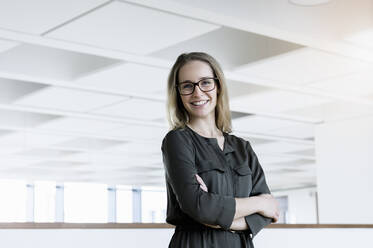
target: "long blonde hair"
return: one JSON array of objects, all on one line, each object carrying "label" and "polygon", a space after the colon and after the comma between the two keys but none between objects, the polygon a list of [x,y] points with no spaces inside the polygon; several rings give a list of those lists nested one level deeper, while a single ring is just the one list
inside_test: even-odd
[{"label": "long blonde hair", "polygon": [[183,53],[178,57],[169,74],[167,90],[168,91],[167,98],[167,116],[170,127],[170,129],[185,128],[185,126],[189,121],[189,116],[182,102],[181,97],[177,89],[176,85],[178,81],[178,76],[180,68],[189,62],[197,60],[208,63],[213,71],[214,72],[214,76],[218,78],[218,86],[217,101],[215,111],[215,120],[217,128],[223,132],[229,133],[232,132],[231,117],[229,106],[228,91],[227,92],[226,81],[223,72],[218,62],[211,56],[205,53],[199,52],[193,52],[189,53]]}]

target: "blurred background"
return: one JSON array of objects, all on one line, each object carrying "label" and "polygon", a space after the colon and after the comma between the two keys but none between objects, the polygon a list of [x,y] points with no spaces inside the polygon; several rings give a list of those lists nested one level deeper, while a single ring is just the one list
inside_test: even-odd
[{"label": "blurred background", "polygon": [[164,223],[167,205],[161,149],[161,142],[168,129],[165,108],[167,76],[171,66],[180,52],[205,51],[219,60],[227,79],[233,122],[233,133],[250,141],[265,172],[268,185],[280,203],[281,209],[280,223],[373,223],[371,191],[373,131],[373,26],[372,1],[326,0],[254,0],[250,1],[142,0],[113,1],[101,0],[33,0],[0,0],[0,222],[129,223],[133,222]]}]

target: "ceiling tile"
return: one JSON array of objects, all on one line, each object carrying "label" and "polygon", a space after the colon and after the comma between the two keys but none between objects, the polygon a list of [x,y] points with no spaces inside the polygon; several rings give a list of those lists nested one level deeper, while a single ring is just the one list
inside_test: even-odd
[{"label": "ceiling tile", "polygon": [[102,139],[90,138],[80,137],[82,138],[77,138],[59,143],[53,145],[53,147],[59,148],[63,147],[73,149],[96,150],[100,150],[113,146],[125,143],[121,141],[119,141],[106,139]]},{"label": "ceiling tile", "polygon": [[14,104],[24,106],[29,106],[52,109],[63,110],[77,112],[84,112],[115,103],[128,99],[127,97],[117,96],[106,94],[102,94],[89,91],[79,90],[60,87],[48,87],[41,90],[37,91],[22,98],[14,102]]},{"label": "ceiling tile", "polygon": [[139,120],[151,120],[158,119],[162,117],[166,116],[166,110],[165,103],[163,102],[147,100],[139,99],[131,99],[126,101],[116,104],[111,105],[107,107],[100,108],[90,112],[94,113],[111,116],[131,118]]},{"label": "ceiling tile", "polygon": [[5,51],[13,48],[19,45],[19,43],[17,42],[11,41],[0,39],[0,53],[1,53]]},{"label": "ceiling tile", "polygon": [[267,87],[238,81],[231,80],[227,80],[227,86],[230,100],[231,99],[238,97],[251,95],[262,92],[269,91],[273,88],[271,88]]},{"label": "ceiling tile", "polygon": [[57,161],[49,160],[47,161],[43,161],[32,164],[30,164],[30,167],[35,168],[39,167],[40,168],[48,168],[52,169],[59,168],[59,169],[64,168],[68,169],[73,170],[77,167],[81,167],[82,166],[87,165],[87,163],[78,162],[68,161]]},{"label": "ceiling tile", "polygon": [[266,134],[290,138],[309,139],[314,137],[314,132],[315,124],[299,123],[289,126],[266,131]]},{"label": "ceiling tile", "polygon": [[257,153],[258,159],[263,168],[266,170],[267,166],[268,168],[270,164],[280,162],[287,162],[297,160],[296,158],[286,157],[287,156],[273,155],[263,154],[259,154],[259,150],[258,152],[256,148],[255,151],[256,155]]},{"label": "ceiling tile", "polygon": [[186,52],[203,51],[211,55],[218,60],[224,69],[229,69],[252,62],[291,51],[302,47],[302,46],[292,43],[253,33],[227,27],[222,27],[199,36],[176,44],[156,52],[150,55],[175,61],[178,55]]},{"label": "ceiling tile", "polygon": [[13,49],[0,53],[0,71],[43,78],[46,78],[62,80],[70,80],[117,63],[120,61],[103,57],[68,51],[60,49],[28,44],[22,44]]},{"label": "ceiling tile", "polygon": [[241,112],[235,111],[230,111],[231,113],[231,118],[232,120],[244,117],[251,116],[251,114]]},{"label": "ceiling tile", "polygon": [[364,95],[364,97],[365,99],[373,101],[373,94],[367,94],[369,95]]},{"label": "ceiling tile", "polygon": [[46,149],[48,148],[36,148],[34,149],[27,150],[16,154],[16,155],[25,156],[37,157],[46,158],[55,158],[62,157],[70,155],[79,153],[78,151],[68,150]]},{"label": "ceiling tile", "polygon": [[59,118],[59,116],[46,114],[41,114],[22,111],[16,111],[10,110],[0,109],[0,127],[5,127],[3,128],[12,127],[21,127],[19,128],[28,127],[35,127],[44,123],[46,123],[52,120]]},{"label": "ceiling tile", "polygon": [[367,48],[371,49],[373,46],[373,29],[370,25],[368,29],[368,27],[360,30],[356,32],[356,31],[347,35],[348,36],[343,37],[344,40],[360,47]]},{"label": "ceiling tile", "polygon": [[213,30],[219,27],[215,25],[153,9],[123,2],[115,1],[109,4],[48,34],[47,37],[71,41],[107,48],[145,55],[155,51]]},{"label": "ceiling tile", "polygon": [[361,61],[341,56],[310,48],[303,48],[254,63],[242,67],[235,71],[236,72],[260,77],[273,80],[275,82],[294,84],[307,84],[332,77],[341,76],[351,73],[367,69],[370,65]]},{"label": "ceiling tile", "polygon": [[2,173],[8,178],[23,179],[29,181],[46,181],[69,182],[73,181],[74,182],[83,180],[81,179],[88,172],[82,172],[69,170],[64,168],[43,168],[37,167],[35,168],[29,167],[25,168],[19,168],[9,169],[6,173]]},{"label": "ceiling tile", "polygon": [[256,145],[255,150],[256,153],[282,153],[291,152],[308,149],[313,147],[313,145],[304,144],[298,143],[294,143],[283,141],[277,141],[279,142],[274,142],[263,144]]},{"label": "ceiling tile", "polygon": [[259,144],[263,144],[267,143],[274,142],[274,141],[270,139],[266,139],[262,138],[252,137],[245,135],[244,135],[239,134],[235,136],[238,136],[250,142],[251,146],[255,149],[255,146]]},{"label": "ceiling tile", "polygon": [[293,152],[289,152],[289,154],[301,155],[302,157],[302,155],[305,156],[315,156],[315,149],[313,148],[311,149],[307,149]]},{"label": "ceiling tile", "polygon": [[118,92],[142,94],[148,94],[155,93],[159,91],[163,91],[165,96],[167,85],[167,79],[169,70],[155,67],[131,63],[122,63],[124,64],[117,65],[80,78],[74,81],[75,83],[84,85],[93,86],[99,88]]},{"label": "ceiling tile", "polygon": [[320,89],[326,92],[334,94],[342,95],[350,97],[355,97],[365,95],[373,92],[373,73],[372,68],[368,71],[350,74],[344,76],[332,78],[325,80],[319,81],[315,83],[309,84],[308,87],[313,88]]},{"label": "ceiling tile", "polygon": [[232,120],[233,129],[238,132],[256,132],[263,133],[267,131],[268,130],[272,130],[278,128],[290,126],[294,125],[296,122],[288,120],[285,120],[265,117],[259,116],[247,116],[249,117],[244,117]]},{"label": "ceiling tile", "polygon": [[253,94],[246,96],[241,96],[230,100],[230,106],[231,110],[238,111],[254,111],[268,113],[276,113],[301,107],[316,105],[327,102],[332,101],[327,98],[323,97],[318,97],[300,93],[290,91],[280,90],[273,90],[269,91],[264,91]]},{"label": "ceiling tile", "polygon": [[369,115],[373,114],[373,107],[366,105],[340,101],[336,102],[327,103],[315,106],[300,108],[289,111],[284,112],[284,114],[294,115],[296,116],[310,118],[316,118],[325,121],[333,121],[346,119],[360,116],[365,115]]},{"label": "ceiling tile", "polygon": [[88,163],[95,167],[105,167],[109,168],[113,167],[118,168],[127,168],[133,166],[148,166],[155,165],[162,162],[161,156],[156,157],[151,155],[144,156],[140,156],[137,154],[130,154],[126,153],[122,154],[118,153],[103,153],[105,152],[99,153],[95,151],[93,152],[83,152],[78,154],[74,154],[66,156],[63,158],[69,161],[76,161]]},{"label": "ceiling tile", "polygon": [[157,142],[158,143],[159,141],[159,147],[161,141],[168,131],[167,127],[150,126],[138,125],[125,125],[120,128],[114,129],[106,130],[102,132],[103,135],[107,135],[114,136],[119,138],[130,139],[135,141],[139,141],[152,140]]},{"label": "ceiling tile", "polygon": [[47,86],[46,85],[35,83],[28,82],[9,79],[0,78],[0,103],[3,104],[8,104],[13,102],[21,97],[43,88]]},{"label": "ceiling tile", "polygon": [[108,0],[81,0],[77,1],[73,0],[66,0],[62,1],[56,0],[35,0],[31,1],[19,0],[1,0],[0,17],[0,26],[1,28],[13,30],[21,32],[36,34],[40,34],[73,18],[107,1]]},{"label": "ceiling tile", "polygon": [[117,128],[123,126],[122,124],[92,119],[79,118],[67,117],[57,119],[44,124],[39,126],[41,130],[45,129],[52,130],[66,131],[73,132],[95,134],[99,133],[103,131]]},{"label": "ceiling tile", "polygon": [[22,131],[18,132],[14,132],[8,135],[0,136],[0,145],[6,146],[6,145],[10,146],[11,145],[18,146],[24,148],[29,148],[35,146],[48,146],[71,139],[71,136],[59,135],[51,134],[33,133],[26,131]]},{"label": "ceiling tile", "polygon": [[284,168],[280,168],[278,169],[274,169],[273,171],[273,169],[269,171],[267,171],[267,173],[272,174],[278,174],[276,175],[280,174],[283,175],[281,174],[286,174],[300,172],[303,170],[299,169],[292,169]]},{"label": "ceiling tile", "polygon": [[0,140],[3,136],[7,135],[15,133],[14,132],[14,131],[2,129],[0,129]]},{"label": "ceiling tile", "polygon": [[1,165],[0,170],[2,170],[22,167],[30,165],[30,164],[35,163],[41,161],[40,159],[36,158],[29,157],[27,158],[22,158],[14,156],[10,157],[2,157],[4,156],[0,157],[0,163]]},{"label": "ceiling tile", "polygon": [[160,146],[161,146],[160,142],[149,142],[145,143],[141,142],[126,142],[128,143],[118,145],[105,149],[106,154],[107,153],[117,153],[124,154],[122,153],[129,154],[141,155],[150,154],[157,154],[161,152],[161,150]]},{"label": "ceiling tile", "polygon": [[3,156],[10,156],[14,154],[15,153],[21,152],[25,147],[20,144],[14,145],[16,144],[2,144],[3,143],[1,139],[0,138],[1,145],[0,143],[0,155]]},{"label": "ceiling tile", "polygon": [[285,168],[290,168],[299,167],[303,172],[302,166],[307,165],[313,165],[315,164],[315,160],[307,159],[297,159],[297,160],[285,162],[271,163],[274,167],[278,167],[285,166]]}]

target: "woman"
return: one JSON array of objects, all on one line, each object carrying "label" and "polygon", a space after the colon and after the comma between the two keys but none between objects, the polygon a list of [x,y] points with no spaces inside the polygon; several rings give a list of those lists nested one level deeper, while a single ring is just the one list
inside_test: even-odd
[{"label": "woman", "polygon": [[171,128],[162,142],[162,150],[165,169],[168,199],[167,217],[166,222],[176,226],[175,232],[168,247],[188,248],[215,247],[253,247],[252,238],[264,227],[272,222],[276,222],[279,215],[277,201],[270,194],[263,171],[253,150],[248,141],[230,134],[231,130],[231,121],[226,84],[222,70],[214,58],[204,53],[180,54],[171,70],[168,81],[168,117]]}]

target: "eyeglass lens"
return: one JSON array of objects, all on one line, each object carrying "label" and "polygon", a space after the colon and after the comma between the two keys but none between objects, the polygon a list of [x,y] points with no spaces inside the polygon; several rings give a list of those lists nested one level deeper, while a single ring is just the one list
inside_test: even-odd
[{"label": "eyeglass lens", "polygon": [[179,90],[181,94],[186,95],[191,94],[194,92],[196,84],[197,86],[197,83],[201,91],[206,92],[213,90],[215,86],[215,79],[213,78],[205,78],[203,79],[202,79],[196,83],[190,82],[186,82],[179,84]]}]

